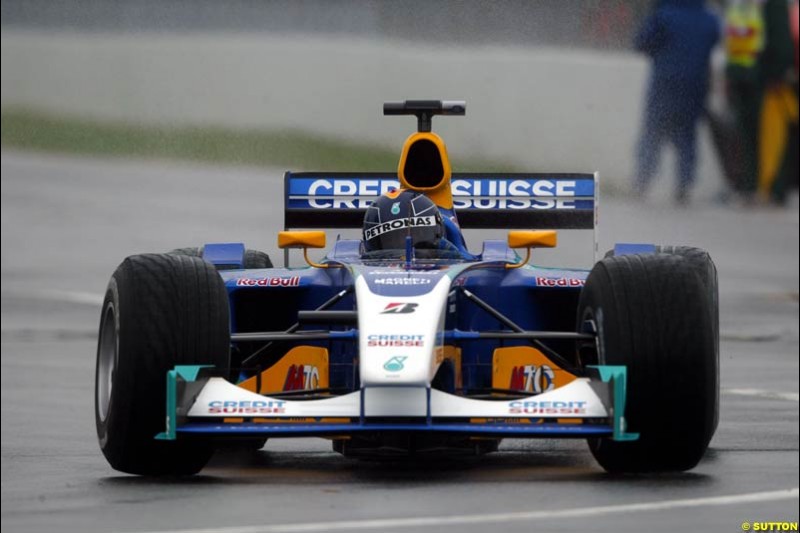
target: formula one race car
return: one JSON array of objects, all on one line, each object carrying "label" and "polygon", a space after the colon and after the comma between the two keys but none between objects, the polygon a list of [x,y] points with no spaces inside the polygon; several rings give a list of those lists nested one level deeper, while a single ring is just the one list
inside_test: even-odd
[{"label": "formula one race car", "polygon": [[[216,447],[232,443],[257,450],[273,437],[323,437],[332,440],[334,450],[349,456],[495,451],[502,438],[583,438],[602,467],[611,472],[678,471],[693,468],[701,459],[716,428],[718,416],[718,314],[716,269],[707,252],[694,248],[619,243],[589,270],[538,268],[527,263],[532,249],[556,246],[556,229],[595,229],[598,181],[596,174],[453,174],[443,140],[430,130],[433,115],[465,115],[464,101],[409,101],[384,105],[385,115],[416,115],[419,129],[404,142],[397,173],[285,173],[285,230],[278,233],[278,246],[285,250],[284,268],[274,268],[267,254],[229,243],[126,258],[111,277],[102,310],[96,366],[96,423],[101,449],[114,469],[141,475],[192,474],[202,470]],[[338,239],[319,263],[309,258],[307,249],[325,247],[325,233],[310,228],[362,228],[362,239]],[[504,240],[486,240],[479,254],[468,251],[460,230],[468,228],[511,229]],[[288,249],[301,248],[308,266],[289,269]]]}]

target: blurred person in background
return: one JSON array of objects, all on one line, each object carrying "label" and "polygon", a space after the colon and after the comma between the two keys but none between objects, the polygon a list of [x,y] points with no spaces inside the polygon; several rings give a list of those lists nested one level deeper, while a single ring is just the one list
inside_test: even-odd
[{"label": "blurred person in background", "polygon": [[795,26],[797,22],[796,1],[778,0],[765,0],[763,5],[764,25],[764,46],[758,60],[758,69],[763,89],[763,96],[760,108],[758,175],[758,194],[760,200],[777,205],[785,205],[788,189],[797,179],[797,162],[798,140],[797,136],[798,114],[797,72],[795,60],[796,49],[790,24],[790,12],[794,10]]},{"label": "blurred person in background", "polygon": [[[786,174],[789,178],[788,186],[795,189],[800,188],[800,122],[796,119],[791,130],[788,145],[789,154]],[[800,1],[794,0],[790,2],[789,20],[794,44],[795,63],[794,70],[794,90],[796,101],[800,92],[799,84],[800,74]]]},{"label": "blurred person in background", "polygon": [[643,125],[638,147],[637,170],[634,183],[634,192],[637,197],[643,197],[659,166],[661,148],[665,141],[674,145],[679,156],[675,202],[682,205],[688,202],[690,188],[695,180],[697,123],[704,110],[709,83],[710,55],[721,35],[718,19],[706,9],[704,0],[661,0],[644,22],[635,39],[635,48],[652,59],[652,70],[646,98]]},{"label": "blurred person in background", "polygon": [[763,200],[781,204],[785,202],[787,189],[792,179],[792,154],[796,161],[797,145],[796,131],[797,110],[796,71],[792,65],[793,48],[788,14],[797,1],[777,0],[728,0],[725,13],[725,33],[727,93],[728,102],[736,119],[739,153],[734,154],[740,163],[735,189],[745,205],[753,205],[759,196]]},{"label": "blurred person in background", "polygon": [[[795,49],[795,73],[800,72],[800,49],[799,45],[800,39],[800,2],[795,0],[790,3],[790,12],[789,14],[790,26]],[[797,76],[794,81],[797,83]]]},{"label": "blurred person in background", "polygon": [[740,166],[735,178],[734,188],[746,203],[752,203],[757,188],[758,168],[758,136],[762,96],[762,88],[761,77],[758,71],[760,55],[764,47],[764,20],[762,6],[764,0],[729,0],[725,10],[726,89],[728,102],[735,120],[738,137],[736,147],[739,151],[735,155]]}]

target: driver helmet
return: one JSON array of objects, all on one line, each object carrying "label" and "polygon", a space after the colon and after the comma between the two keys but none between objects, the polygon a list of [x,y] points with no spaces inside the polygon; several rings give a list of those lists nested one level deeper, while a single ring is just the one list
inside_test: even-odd
[{"label": "driver helmet", "polygon": [[414,248],[421,249],[438,249],[445,234],[444,224],[437,206],[424,194],[410,190],[398,189],[384,194],[367,208],[363,225],[363,235],[365,251],[370,252],[386,250],[405,250],[407,236],[411,236]]}]

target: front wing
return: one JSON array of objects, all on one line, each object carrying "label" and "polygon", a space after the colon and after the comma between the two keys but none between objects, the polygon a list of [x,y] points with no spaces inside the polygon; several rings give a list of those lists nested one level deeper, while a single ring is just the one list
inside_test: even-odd
[{"label": "front wing", "polygon": [[304,436],[343,437],[362,432],[411,432],[457,434],[480,437],[609,437],[615,440],[636,440],[638,434],[626,432],[624,415],[625,403],[626,368],[621,366],[597,366],[590,369],[594,377],[583,377],[557,389],[524,398],[477,400],[422,387],[369,387],[348,394],[320,399],[298,400],[264,396],[237,386],[222,378],[205,375],[204,366],[178,366],[167,375],[166,431],[157,435],[157,439],[170,440],[199,435],[218,437],[293,437]]}]

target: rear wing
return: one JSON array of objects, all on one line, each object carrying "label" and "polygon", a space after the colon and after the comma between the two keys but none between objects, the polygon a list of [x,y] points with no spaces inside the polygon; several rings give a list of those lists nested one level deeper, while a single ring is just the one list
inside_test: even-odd
[{"label": "rear wing", "polygon": [[[460,228],[501,229],[519,228],[530,229],[595,229],[597,206],[597,173],[574,174],[558,173],[546,174],[452,173],[451,184],[454,206]],[[361,228],[366,208],[374,199],[388,191],[401,187],[395,173],[352,173],[286,172],[284,188],[284,229],[320,228],[324,229],[347,228]]]},{"label": "rear wing", "polygon": [[[598,205],[598,173],[517,174],[509,173],[452,173],[451,188],[455,212],[461,229],[593,229],[593,262],[597,262],[598,246],[597,209]],[[367,207],[374,199],[388,191],[401,186],[395,173],[330,173],[310,172],[294,173],[286,171],[284,183],[284,229],[320,228],[324,229],[361,228]],[[284,265],[289,267],[289,250],[284,251]]]}]

